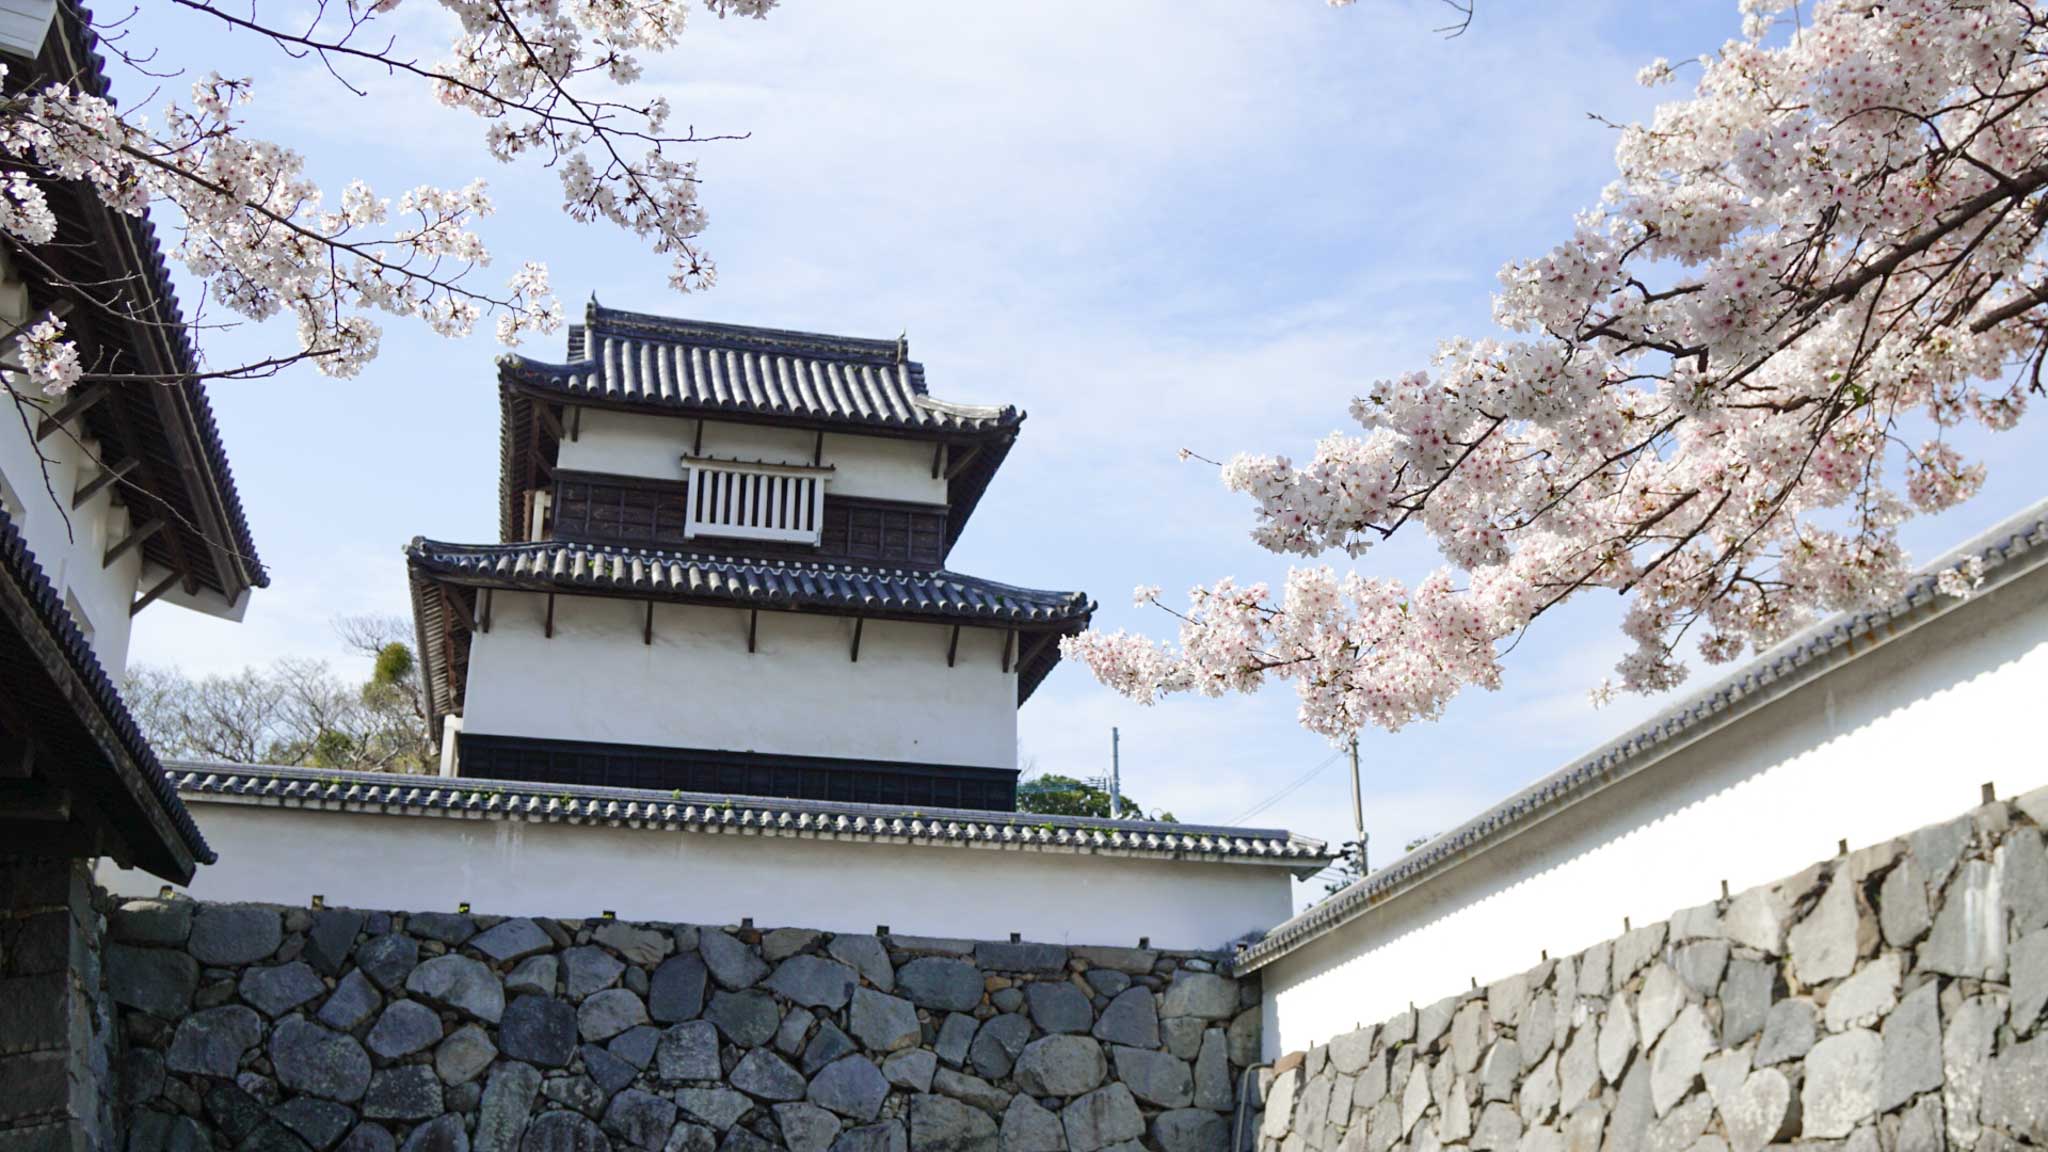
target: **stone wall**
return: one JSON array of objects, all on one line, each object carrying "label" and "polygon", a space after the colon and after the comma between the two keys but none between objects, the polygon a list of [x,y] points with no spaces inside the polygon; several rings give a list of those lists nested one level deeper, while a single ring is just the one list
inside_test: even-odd
[{"label": "stone wall", "polygon": [[1266,1104],[1258,1141],[1265,1152],[1381,1152],[1459,1147],[1494,1152],[1753,1152],[1776,1145],[1861,1152],[2012,1148],[2048,1143],[2048,854],[2048,789],[1811,867],[1794,877],[1633,929],[1606,943],[1285,1057],[1260,1077]]},{"label": "stone wall", "polygon": [[81,861],[0,857],[0,1152],[101,1152],[118,1146],[112,1113],[113,1079],[110,1062],[115,1041],[114,1010],[105,993],[100,950],[102,916],[94,901],[89,868]]},{"label": "stone wall", "polygon": [[126,1041],[120,1062],[131,1152],[757,1152],[1138,1152],[1227,1152],[1237,1085],[1260,1049],[1257,987],[1219,975],[1220,958],[1164,951],[752,929],[216,904],[178,900],[132,900],[113,912],[107,966]]}]

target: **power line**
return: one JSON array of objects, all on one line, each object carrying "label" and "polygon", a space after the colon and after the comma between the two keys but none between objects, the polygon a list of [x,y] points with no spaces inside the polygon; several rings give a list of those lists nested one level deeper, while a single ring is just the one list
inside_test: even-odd
[{"label": "power line", "polygon": [[1257,805],[1227,823],[1234,825],[1240,824],[1268,809],[1304,786],[1337,760],[1347,755],[1347,749],[1338,749],[1325,759]]}]

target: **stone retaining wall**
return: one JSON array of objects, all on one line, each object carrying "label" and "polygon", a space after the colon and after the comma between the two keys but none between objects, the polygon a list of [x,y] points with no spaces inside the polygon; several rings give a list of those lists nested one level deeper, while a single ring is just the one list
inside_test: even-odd
[{"label": "stone retaining wall", "polygon": [[2048,1143],[2048,964],[2048,789],[1814,866],[1789,879],[1634,929],[1606,943],[1286,1057],[1260,1078],[1267,1105],[1258,1141],[1265,1152],[1381,1152],[1459,1147],[1492,1152],[1751,1152],[1777,1145],[1862,1152],[2013,1148]]},{"label": "stone retaining wall", "polygon": [[126,1038],[120,1068],[132,1152],[772,1152],[1139,1152],[1227,1152],[1236,1087],[1260,1050],[1257,987],[1219,974],[1219,957],[1159,951],[726,928],[138,900],[114,910],[106,964]]},{"label": "stone retaining wall", "polygon": [[0,857],[0,1152],[103,1152],[119,1146],[113,1110],[114,1007],[107,998],[101,965],[102,913],[95,903],[89,867],[79,860]]}]

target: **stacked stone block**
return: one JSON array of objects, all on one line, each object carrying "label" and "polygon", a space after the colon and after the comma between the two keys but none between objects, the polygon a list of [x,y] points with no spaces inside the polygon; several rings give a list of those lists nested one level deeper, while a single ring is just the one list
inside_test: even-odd
[{"label": "stacked stone block", "polygon": [[98,1152],[117,1145],[113,1114],[111,1064],[115,1030],[114,1011],[105,994],[100,951],[102,919],[86,864],[66,859],[0,857],[0,1152]]},{"label": "stacked stone block", "polygon": [[1811,867],[1793,877],[1632,930],[1608,942],[1288,1056],[1264,1076],[1263,1152],[1383,1152],[1461,1148],[1484,1152],[1754,1152],[1770,1147],[1870,1152],[2009,1149],[2048,1145],[2048,789]]},{"label": "stacked stone block", "polygon": [[1238,1082],[1259,1051],[1257,988],[1220,974],[1221,957],[1153,950],[694,926],[136,900],[115,910],[108,958],[111,992],[122,1006],[126,1047],[121,1060],[131,1152],[948,1152],[1226,1152]]}]

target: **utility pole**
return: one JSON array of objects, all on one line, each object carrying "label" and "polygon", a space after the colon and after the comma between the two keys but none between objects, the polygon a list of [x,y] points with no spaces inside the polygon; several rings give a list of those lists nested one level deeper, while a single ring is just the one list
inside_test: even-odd
[{"label": "utility pole", "polygon": [[1120,736],[1118,728],[1112,727],[1112,772],[1110,780],[1110,810],[1112,819],[1121,819],[1120,768]]},{"label": "utility pole", "polygon": [[1366,871],[1366,836],[1363,823],[1362,806],[1362,793],[1357,735],[1354,731],[1350,738],[1349,748],[1354,816],[1355,841],[1358,846],[1359,870],[1361,875]]}]

